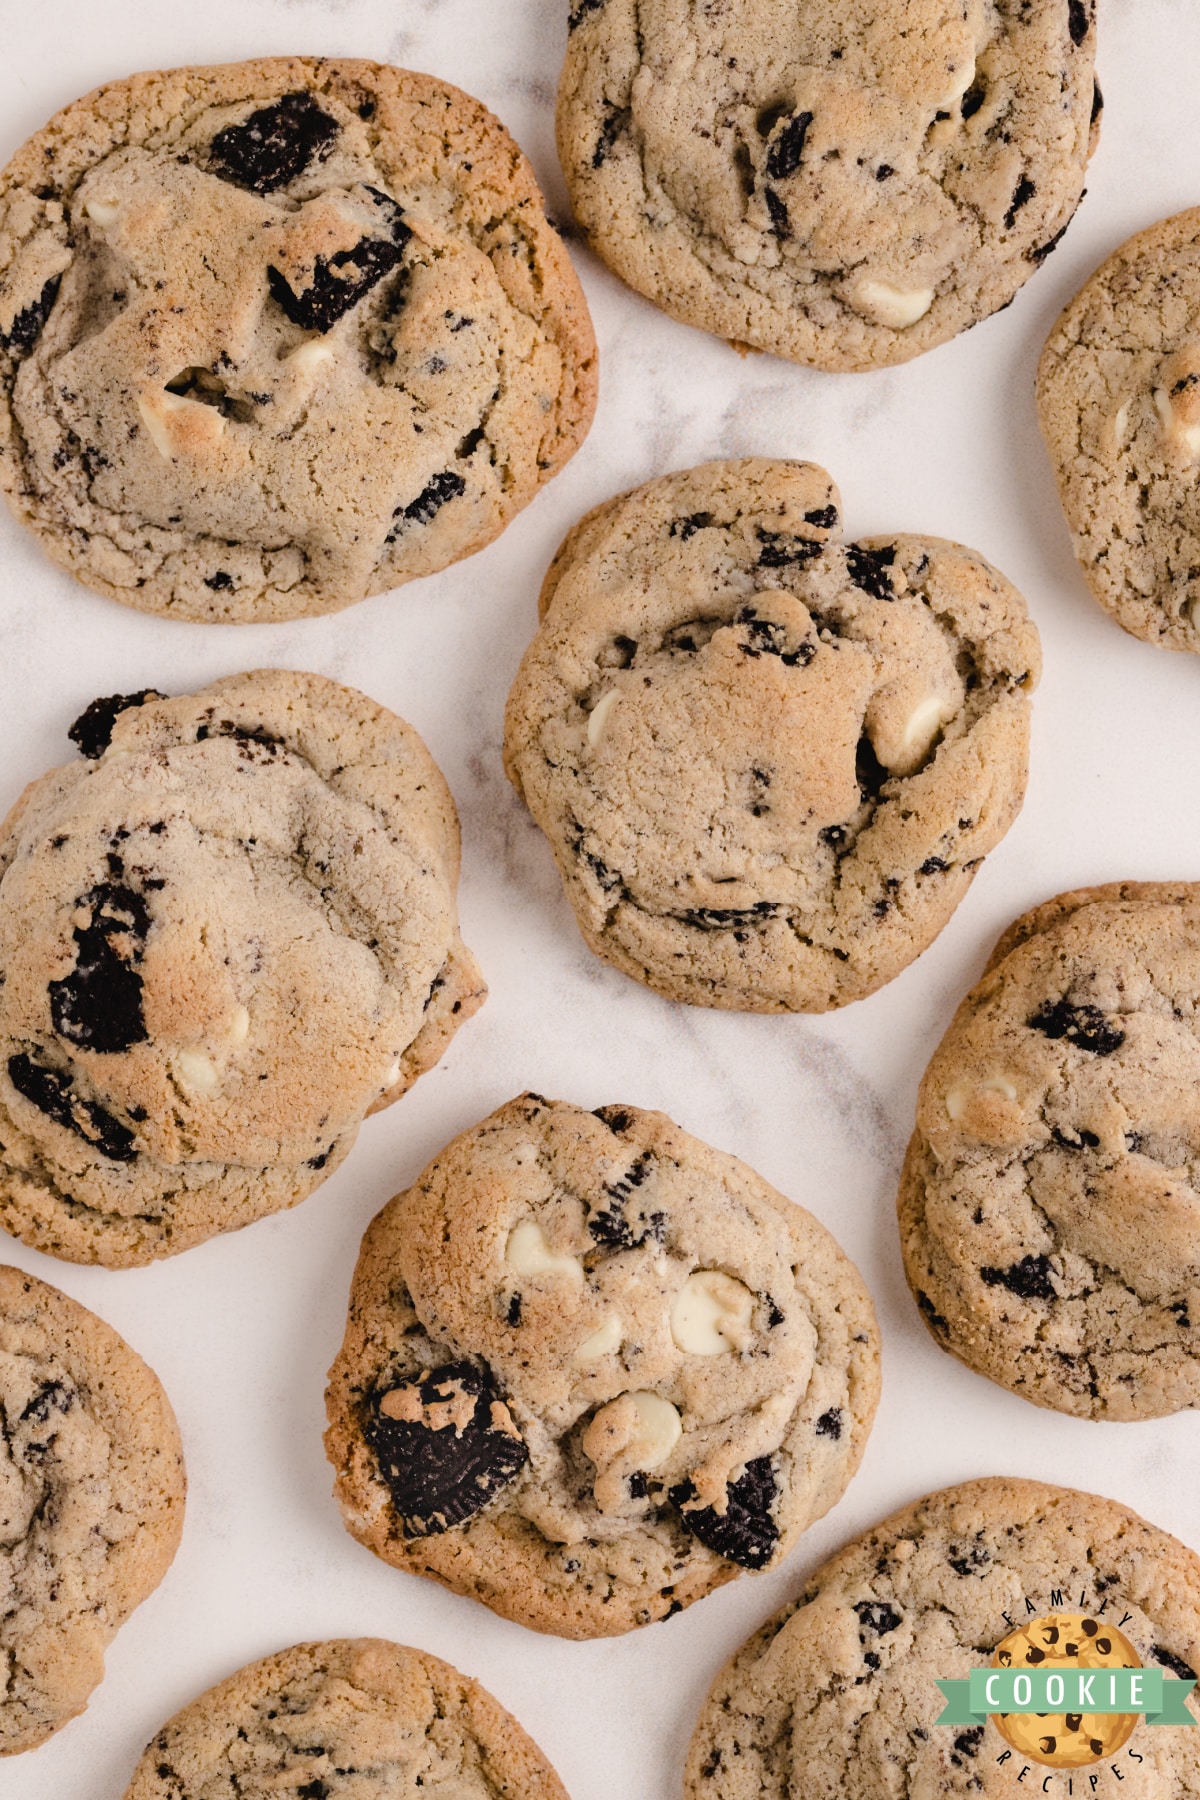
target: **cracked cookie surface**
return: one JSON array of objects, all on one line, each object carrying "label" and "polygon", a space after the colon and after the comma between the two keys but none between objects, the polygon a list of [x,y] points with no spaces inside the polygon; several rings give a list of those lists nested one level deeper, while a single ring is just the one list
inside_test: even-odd
[{"label": "cracked cookie surface", "polygon": [[64,110],[20,150],[0,176],[0,479],[13,509],[55,559],[90,586],[139,609],[195,620],[278,620],[330,611],[437,569],[486,545],[578,448],[595,409],[596,349],[582,291],[525,158],[499,122],[477,101],[432,77],[360,60],[282,58],[140,75],[104,86]]},{"label": "cracked cookie surface", "polygon": [[455,901],[459,854],[458,823],[449,789],[414,729],[361,694],[320,676],[268,670],[224,679],[191,696],[117,695],[93,703],[71,729],[85,756],[32,782],[0,829],[0,1225],[38,1248],[71,1260],[126,1266],[170,1254],[303,1199],[342,1161],[367,1113],[390,1103],[439,1058],[457,1027],[483,1001],[484,983],[459,934]]},{"label": "cracked cookie surface", "polygon": [[[1159,1666],[1167,1677],[1191,1679],[1200,1665],[1200,1560],[1184,1545],[1116,1502],[1077,1491],[1009,1478],[991,1478],[935,1492],[894,1514],[817,1570],[799,1597],[748,1640],[720,1673],[701,1713],[689,1753],[684,1788],[687,1800],[877,1800],[882,1794],[1011,1797],[1021,1759],[1002,1760],[1006,1747],[993,1718],[970,1728],[934,1725],[946,1702],[937,1679],[963,1679],[1030,1617],[1077,1603],[1127,1634],[1145,1666]],[[1136,1800],[1193,1800],[1200,1792],[1200,1732],[1185,1730],[1142,1731],[1136,1740],[1141,1762],[1122,1761],[1120,1793]]]},{"label": "cracked cookie surface", "polygon": [[899,1196],[900,1231],[909,1284],[935,1341],[974,1369],[1040,1405],[1094,1419],[1146,1419],[1200,1404],[1200,1022],[1200,884],[1121,883],[1063,894],[1021,917],[1002,937],[980,982],[962,1002],[924,1077]]},{"label": "cracked cookie surface", "polygon": [[499,1800],[568,1800],[565,1791],[546,1759],[508,1712],[480,1685],[435,1657],[378,1638],[301,1644],[243,1668],[180,1711],[148,1745],[123,1800],[216,1800],[216,1796],[236,1795],[245,1800],[274,1800],[284,1794],[297,1800]]},{"label": "cracked cookie surface", "polygon": [[1200,652],[1200,311],[1200,208],[1162,221],[1128,240],[1097,270],[1058,319],[1042,353],[1037,382],[1038,410],[1077,557],[1095,599],[1133,636],[1172,649]]},{"label": "cracked cookie surface", "polygon": [[0,1648],[5,1678],[0,1704],[0,1756],[32,1749],[81,1712],[104,1673],[104,1652],[124,1621],[158,1585],[174,1557],[183,1524],[185,1485],[182,1451],[173,1411],[156,1377],[115,1331],[68,1296],[16,1268],[1,1267],[0,1292]]},{"label": "cracked cookie surface", "polygon": [[734,342],[830,369],[863,369],[901,362],[950,338],[1007,304],[1056,244],[1080,200],[1102,102],[1094,78],[1094,0],[851,0],[747,0],[733,8],[700,0],[572,0],[569,41],[558,100],[558,143],[576,214],[594,248],[626,282],[674,316]]},{"label": "cracked cookie surface", "polygon": [[969,887],[975,868],[1009,828],[1025,792],[1030,696],[1041,668],[1037,635],[1016,589],[974,552],[943,540],[903,535],[843,544],[838,491],[815,464],[745,458],[670,475],[608,502],[584,518],[562,544],[541,590],[542,621],[510,692],[505,725],[505,768],[550,842],[585,941],[601,956],[673,1000],[754,1011],[823,1011],[866,995],[897,974],[933,940]]},{"label": "cracked cookie surface", "polygon": [[857,1271],[824,1228],[741,1163],[686,1134],[661,1114],[615,1105],[595,1112],[525,1094],[456,1140],[368,1228],[353,1281],[346,1337],[330,1376],[326,1443],[347,1528],[387,1562],[434,1578],[533,1628],[575,1638],[611,1635],[671,1615],[743,1570],[775,1566],[842,1494],[864,1451],[878,1396],[878,1336],[871,1302]]}]

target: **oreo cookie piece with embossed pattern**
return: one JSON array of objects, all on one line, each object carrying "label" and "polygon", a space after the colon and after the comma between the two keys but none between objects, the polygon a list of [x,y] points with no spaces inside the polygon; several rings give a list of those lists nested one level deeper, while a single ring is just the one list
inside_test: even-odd
[{"label": "oreo cookie piece with embossed pattern", "polygon": [[0,1270],[0,1416],[4,1423],[0,1471],[0,1581],[5,1596],[0,1631],[5,1678],[0,1704],[0,1757],[35,1748],[81,1711],[104,1674],[104,1652],[122,1624],[160,1582],[175,1554],[183,1524],[185,1479],[178,1429],[169,1402],[154,1374],[114,1330],[71,1298],[19,1269],[3,1266]]},{"label": "oreo cookie piece with embossed pattern", "polygon": [[900,1190],[899,1221],[907,1278],[935,1341],[972,1368],[1040,1405],[1087,1418],[1137,1420],[1200,1405],[1200,1039],[1194,1008],[1200,985],[1200,883],[1128,883],[1065,893],[1022,916],[1001,938],[982,978],[962,1002],[924,1076]]},{"label": "oreo cookie piece with embossed pattern", "polygon": [[862,369],[901,362],[947,340],[1006,305],[1055,246],[1078,205],[1099,119],[1093,0],[1038,0],[1038,4],[976,0],[741,0],[733,7],[704,0],[574,0],[558,103],[558,142],[575,212],[592,245],[620,277],[675,317],[734,342],[830,369]]},{"label": "oreo cookie piece with embossed pattern", "polygon": [[[1031,1790],[1069,1794],[1066,1777],[1037,1768],[1037,1784],[1017,1785],[1032,1768],[1001,1734],[999,1721],[1032,1729],[1034,1743],[1052,1721],[1004,1714],[968,1726],[936,1724],[947,1703],[939,1681],[965,1681],[971,1669],[993,1665],[993,1655],[1031,1618],[1079,1605],[1127,1635],[1143,1665],[1188,1680],[1200,1664],[1200,1560],[1189,1548],[1118,1503],[1082,1492],[1011,1478],[990,1478],[935,1492],[895,1513],[817,1568],[800,1593],[739,1649],[716,1678],[693,1734],[683,1785],[685,1800],[878,1800],[884,1795],[996,1800]],[[1139,1729],[1136,1755],[1077,1775],[1074,1793],[1095,1793],[1097,1781],[1132,1800],[1188,1800],[1200,1790],[1200,1731]],[[1102,1656],[1080,1659],[1086,1667],[1119,1660]],[[1116,1721],[1108,1714],[1100,1738]]]},{"label": "oreo cookie piece with embossed pattern", "polygon": [[433,1656],[378,1638],[299,1644],[239,1670],[177,1713],[147,1746],[123,1800],[215,1800],[228,1795],[253,1800],[455,1800],[568,1800],[565,1791],[545,1757],[515,1721],[483,1687]]},{"label": "oreo cookie piece with embossed pattern", "polygon": [[152,690],[94,701],[71,730],[86,756],[31,783],[0,830],[0,1225],[39,1248],[70,1259],[122,1266],[169,1254],[305,1198],[346,1155],[366,1114],[388,1104],[433,1063],[485,993],[481,977],[459,934],[455,905],[459,842],[452,797],[415,730],[362,695],[319,676],[269,670],[219,681],[195,695],[166,700]]},{"label": "oreo cookie piece with embossed pattern", "polygon": [[388,1563],[438,1580],[533,1628],[576,1638],[615,1634],[671,1615],[740,1572],[778,1565],[804,1529],[836,1503],[860,1460],[878,1396],[878,1338],[871,1302],[855,1269],[821,1225],[736,1160],[693,1139],[660,1114],[614,1105],[595,1112],[525,1094],[455,1140],[368,1228],[353,1281],[345,1342],[330,1375],[326,1443],[347,1528]]},{"label": "oreo cookie piece with embossed pattern", "polygon": [[751,1011],[823,1011],[866,995],[896,975],[933,940],[1014,818],[1024,795],[1031,692],[1039,675],[1039,639],[1016,589],[974,552],[944,540],[906,535],[844,545],[837,488],[815,464],[748,458],[669,475],[596,508],[565,539],[541,588],[541,623],[508,697],[505,767],[551,845],[584,938],[599,955],[672,999]]},{"label": "oreo cookie piece with embossed pattern", "polygon": [[14,510],[58,561],[90,586],[140,609],[197,620],[273,620],[326,612],[437,569],[484,546],[567,460],[585,436],[595,403],[596,350],[583,295],[527,163],[500,123],[475,100],[432,77],[360,60],[285,58],[140,75],[104,87],[62,111],[0,173],[0,478]]}]

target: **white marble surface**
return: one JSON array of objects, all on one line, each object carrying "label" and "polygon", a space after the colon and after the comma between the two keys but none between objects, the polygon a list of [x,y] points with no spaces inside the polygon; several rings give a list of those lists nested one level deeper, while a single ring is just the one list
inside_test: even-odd
[{"label": "white marble surface", "polygon": [[[1193,1415],[1140,1425],[1094,1425],[1039,1411],[941,1356],[920,1326],[900,1273],[892,1199],[921,1067],[1000,929],[1020,910],[1066,886],[1121,877],[1200,877],[1196,663],[1126,639],[1091,602],[1075,569],[1035,424],[1031,392],[1037,351],[1057,311],[1096,262],[1133,230],[1200,199],[1200,10],[1193,0],[1100,0],[1105,129],[1083,209],[1059,250],[1007,312],[914,365],[873,376],[824,376],[730,349],[667,320],[578,253],[604,357],[600,413],[588,444],[559,480],[486,553],[435,578],[329,619],[277,627],[209,628],[152,620],[91,595],[54,568],[6,515],[0,519],[0,805],[67,751],[65,727],[93,695],[153,684],[173,691],[259,663],[314,668],[361,687],[417,724],[451,780],[464,825],[463,928],[492,986],[487,1005],[409,1098],[367,1126],[345,1167],[301,1208],[148,1270],[117,1274],[63,1265],[6,1242],[2,1252],[98,1310],[131,1340],[162,1376],[180,1416],[192,1479],[186,1533],[174,1569],[118,1637],[89,1711],[41,1750],[0,1765],[0,1800],[118,1800],[141,1746],[171,1711],[244,1662],[301,1638],[378,1632],[432,1650],[482,1679],[540,1741],[576,1800],[675,1800],[690,1724],[716,1667],[832,1547],[924,1489],[992,1471],[1029,1475],[1113,1494],[1200,1547],[1197,1429]],[[339,1341],[349,1275],[363,1226],[448,1138],[526,1085],[592,1106],[617,1099],[656,1107],[749,1162],[826,1222],[865,1271],[885,1334],[884,1399],[862,1471],[843,1500],[777,1575],[740,1580],[666,1625],[591,1646],[541,1638],[373,1559],[341,1530],[321,1446],[323,1375]],[[673,1008],[592,959],[578,938],[544,843],[506,785],[498,761],[503,697],[532,625],[538,580],[563,531],[586,508],[624,486],[707,457],[752,452],[812,455],[841,483],[850,531],[928,530],[976,545],[1022,586],[1042,631],[1047,671],[1036,703],[1031,792],[1023,814],[934,948],[884,992],[834,1018],[768,1020]],[[360,54],[436,71],[479,95],[500,114],[533,159],[557,216],[566,213],[551,124],[567,0],[2,0],[0,156],[90,85],[142,68],[298,50]]]}]

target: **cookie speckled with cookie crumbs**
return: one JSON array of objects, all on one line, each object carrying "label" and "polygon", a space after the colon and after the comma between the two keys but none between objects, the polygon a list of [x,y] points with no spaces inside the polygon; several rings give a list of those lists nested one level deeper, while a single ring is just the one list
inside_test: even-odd
[{"label": "cookie speckled with cookie crumbs", "polygon": [[558,102],[558,143],[576,214],[592,245],[621,278],[675,317],[745,346],[830,369],[862,369],[900,363],[943,342],[1006,305],[1056,245],[1080,201],[1100,110],[1094,75],[1096,28],[1093,0],[836,0],[574,0]]},{"label": "cookie speckled with cookie crumbs", "polygon": [[596,348],[582,291],[525,158],[499,122],[477,101],[432,77],[361,60],[281,58],[138,75],[100,88],[59,113],[0,173],[0,479],[13,510],[56,560],[91,587],[140,609],[192,620],[271,621],[328,612],[438,569],[485,546],[575,452],[596,405]]},{"label": "cookie speckled with cookie crumbs", "polygon": [[70,1260],[128,1266],[171,1254],[303,1199],[341,1163],[366,1114],[390,1103],[436,1060],[486,991],[457,925],[458,826],[451,794],[415,730],[364,696],[323,677],[270,669],[219,681],[193,695],[167,699],[150,690],[93,701],[71,730],[85,756],[32,782],[0,829],[0,1225],[38,1248]]},{"label": "cookie speckled with cookie crumbs", "polygon": [[426,1800],[568,1800],[556,1774],[532,1740],[484,1688],[435,1657],[382,1640],[365,1638],[298,1645],[243,1668],[178,1712],[148,1745],[123,1800],[215,1800],[215,1796],[236,1795],[246,1800]]},{"label": "cookie speckled with cookie crumbs", "polygon": [[104,1673],[104,1652],[121,1625],[158,1585],[174,1557],[184,1522],[185,1478],[179,1434],[170,1404],[154,1374],[114,1330],[71,1298],[18,1268],[0,1267],[0,1519],[0,1582],[4,1594],[0,1649],[5,1675],[0,1704],[0,1757],[33,1749],[82,1711]]},{"label": "cookie speckled with cookie crumbs", "polygon": [[[882,1795],[1012,1800],[1021,1766],[992,1719],[969,1727],[935,1725],[946,1703],[938,1680],[964,1680],[973,1667],[986,1667],[1017,1624],[1076,1603],[1125,1632],[1145,1665],[1188,1680],[1200,1665],[1200,1559],[1181,1543],[1113,1500],[1030,1481],[993,1477],[931,1494],[892,1515],[817,1569],[798,1596],[748,1640],[719,1674],[701,1712],[689,1751],[683,1787],[685,1800],[879,1800]],[[1200,1731],[1149,1729],[1136,1739],[1141,1761],[1120,1759],[1121,1782],[1102,1774],[1126,1800],[1191,1800],[1200,1790]],[[1064,1774],[1045,1790],[1068,1793]],[[1092,1792],[1085,1772],[1075,1792]]]},{"label": "cookie speckled with cookie crumbs", "polygon": [[906,1273],[926,1324],[937,1342],[970,1367],[1039,1405],[1090,1419],[1145,1419],[1200,1405],[1200,1022],[1200,883],[1130,883],[1067,892],[1024,915],[1002,937],[981,980],[962,1002],[924,1076],[900,1190],[899,1219]]},{"label": "cookie speckled with cookie crumbs", "polygon": [[578,1638],[611,1635],[670,1616],[742,1571],[777,1566],[805,1528],[835,1504],[859,1464],[878,1398],[878,1335],[871,1303],[855,1268],[820,1224],[738,1161],[687,1135],[661,1114],[612,1105],[595,1112],[525,1094],[455,1140],[368,1228],[353,1281],[345,1342],[330,1375],[326,1443],[347,1528],[388,1563],[435,1579],[532,1628]]},{"label": "cookie speckled with cookie crumbs", "polygon": [[566,537],[542,586],[542,620],[508,697],[505,767],[551,845],[584,938],[601,957],[674,1000],[753,1011],[823,1011],[862,997],[894,977],[935,938],[1019,810],[1026,782],[1030,698],[1041,668],[1038,638],[1018,591],[975,552],[940,539],[903,535],[844,544],[839,493],[825,471],[810,463],[745,458],[666,476],[595,509]]}]

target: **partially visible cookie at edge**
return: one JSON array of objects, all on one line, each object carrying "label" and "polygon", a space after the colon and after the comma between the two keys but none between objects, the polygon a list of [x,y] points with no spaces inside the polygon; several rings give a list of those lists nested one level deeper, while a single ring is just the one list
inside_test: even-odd
[{"label": "partially visible cookie at edge", "polygon": [[505,768],[550,843],[583,936],[596,953],[673,1000],[751,1011],[824,1011],[867,995],[902,971],[938,934],[1020,809],[1026,782],[1030,699],[1041,669],[1038,637],[1019,592],[976,552],[941,539],[903,534],[844,543],[840,494],[826,472],[812,463],[756,458],[708,464],[661,478],[606,503],[585,517],[562,543],[542,588],[542,620],[507,701]]},{"label": "partially visible cookie at edge", "polygon": [[558,142],[575,212],[592,246],[624,281],[675,317],[733,342],[832,370],[864,369],[902,362],[951,338],[1005,306],[1056,245],[1079,203],[1102,104],[1094,73],[1096,24],[1093,0],[1042,0],[1035,6],[935,0],[789,0],[741,0],[734,8],[684,0],[570,0],[570,32],[558,99]]},{"label": "partially visible cookie at edge", "polygon": [[542,1753],[507,1711],[475,1681],[431,1655],[381,1639],[363,1638],[300,1644],[242,1668],[179,1711],[149,1743],[123,1800],[205,1800],[217,1793],[237,1794],[243,1800],[278,1800],[282,1794],[306,1800],[394,1800],[417,1793],[432,1800],[568,1800],[564,1788]]},{"label": "partially visible cookie at edge", "polygon": [[1194,1010],[1200,987],[1200,883],[1128,883],[1067,892],[1023,915],[1002,937],[980,982],[962,1002],[923,1078],[899,1196],[899,1223],[907,1277],[934,1340],[974,1369],[1037,1404],[1086,1418],[1125,1420],[1155,1417],[1200,1404],[1200,1028]]},{"label": "partially visible cookie at edge", "polygon": [[1200,209],[1194,209],[1157,223],[1126,242],[1096,271],[1062,313],[1045,345],[1038,372],[1037,406],[1078,561],[1095,599],[1133,636],[1174,650],[1200,651]]},{"label": "partially visible cookie at edge", "polygon": [[364,695],[319,675],[261,669],[170,700],[149,690],[95,701],[71,728],[82,757],[31,782],[0,829],[0,1226],[38,1248],[70,1260],[127,1266],[171,1254],[304,1199],[347,1155],[365,1115],[390,1103],[440,1058],[454,1033],[483,1000],[485,985],[457,927],[459,836],[454,804],[443,777],[414,729]]},{"label": "partially visible cookie at edge", "polygon": [[[1031,1481],[997,1476],[934,1492],[893,1514],[817,1569],[798,1596],[745,1643],[716,1678],[692,1738],[684,1782],[685,1800],[874,1800],[886,1793],[1003,1800],[1013,1794],[1020,1768],[992,1718],[969,1727],[936,1725],[947,1701],[937,1681],[967,1678],[970,1668],[985,1666],[1016,1625],[1071,1604],[1126,1633],[1146,1667],[1159,1669],[1167,1680],[1191,1680],[1200,1666],[1200,1559],[1186,1546],[1116,1501]],[[1200,1731],[1147,1729],[1136,1737],[1139,1760],[1121,1759],[1119,1788],[1106,1767],[1102,1778],[1129,1800],[1188,1800],[1200,1790]],[[1068,1790],[1061,1775],[1044,1791]]]},{"label": "partially visible cookie at edge", "polygon": [[878,1334],[870,1299],[857,1271],[824,1227],[739,1161],[686,1134],[663,1115],[624,1105],[585,1110],[525,1094],[455,1140],[368,1228],[353,1281],[345,1340],[329,1377],[327,1448],[347,1529],[388,1563],[435,1579],[530,1627],[570,1637],[603,1637],[669,1617],[741,1571],[775,1567],[843,1492],[862,1456],[879,1393]]},{"label": "partially visible cookie at edge", "polygon": [[284,57],[139,74],[101,87],[59,112],[0,172],[0,482],[14,511],[59,563],[91,587],[139,609],[192,620],[268,621],[328,612],[438,569],[485,546],[580,446],[597,398],[596,346],[582,290],[526,160],[503,126],[478,101],[434,77],[363,60]]},{"label": "partially visible cookie at edge", "polygon": [[185,1478],[179,1433],[169,1401],[155,1375],[113,1329],[70,1297],[19,1269],[0,1266],[0,1414],[5,1422],[0,1482],[4,1526],[0,1562],[4,1599],[0,1636],[6,1679],[0,1703],[0,1756],[32,1750],[83,1710],[104,1673],[104,1652],[123,1623],[160,1583],[174,1556],[184,1522]]}]

